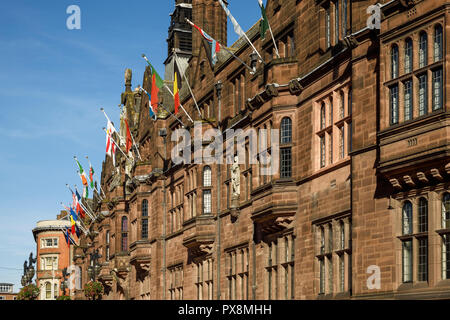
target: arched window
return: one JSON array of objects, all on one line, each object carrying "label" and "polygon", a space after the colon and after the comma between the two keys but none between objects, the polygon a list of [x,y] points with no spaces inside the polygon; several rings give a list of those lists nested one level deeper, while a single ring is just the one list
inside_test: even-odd
[{"label": "arched window", "polygon": [[450,195],[449,193],[445,193],[442,200],[442,228],[446,229],[450,229]]},{"label": "arched window", "polygon": [[46,300],[50,300],[51,299],[51,295],[52,287],[50,282],[47,282],[45,286],[45,288]]},{"label": "arched window", "polygon": [[148,237],[148,200],[144,199],[142,202],[142,217],[141,224],[142,230],[141,228],[142,239],[147,239]]},{"label": "arched window", "polygon": [[391,78],[394,79],[398,77],[399,65],[399,57],[398,46],[395,44],[394,44],[391,49]]},{"label": "arched window", "polygon": [[413,65],[413,43],[411,38],[407,38],[405,41],[405,73],[409,73],[412,71]]},{"label": "arched window", "polygon": [[203,186],[206,187],[210,187],[211,185],[211,168],[209,166],[205,166],[203,170]]},{"label": "arched window", "polygon": [[443,56],[443,31],[442,26],[439,24],[435,26],[434,35],[434,62],[436,62],[442,60]]},{"label": "arched window", "polygon": [[420,34],[419,45],[419,66],[420,68],[425,67],[428,63],[428,42],[427,33],[423,32]]},{"label": "arched window", "polygon": [[423,198],[420,198],[419,202],[418,213],[419,227],[419,231],[420,233],[429,231],[428,230],[428,203],[427,199]]},{"label": "arched window", "polygon": [[325,104],[323,101],[321,106],[320,113],[320,118],[321,124],[320,128],[321,130],[325,128],[326,126],[326,109]]},{"label": "arched window", "polygon": [[405,235],[412,234],[412,205],[410,201],[406,201],[403,206],[402,219],[402,224],[403,234]]},{"label": "arched window", "polygon": [[292,143],[292,121],[289,117],[284,117],[281,122],[281,139],[280,154],[281,158],[280,165],[280,178],[290,178],[292,175],[292,151],[290,143]]},{"label": "arched window", "polygon": [[122,238],[121,247],[121,251],[128,251],[128,218],[124,216],[123,215],[121,222],[121,232]]}]

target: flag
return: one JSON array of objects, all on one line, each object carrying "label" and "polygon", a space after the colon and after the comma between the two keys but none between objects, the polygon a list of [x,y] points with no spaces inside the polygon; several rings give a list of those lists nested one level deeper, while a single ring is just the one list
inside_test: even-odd
[{"label": "flag", "polygon": [[127,155],[128,153],[132,147],[133,144],[131,134],[129,127],[129,125],[127,119],[125,119],[126,129],[126,151]]},{"label": "flag", "polygon": [[79,194],[77,189],[75,194],[76,200],[76,206],[74,206],[76,211],[81,218],[84,219],[85,217],[85,212],[82,207],[81,204],[81,200],[82,200],[80,195]]},{"label": "flag", "polygon": [[94,173],[95,173],[93,168],[90,162],[89,178],[90,180],[90,185],[91,189],[94,189],[95,186],[94,181],[94,177],[93,179]]},{"label": "flag", "polygon": [[232,15],[230,11],[226,6],[222,0],[219,0],[219,2],[225,11],[227,15],[230,19],[234,27],[234,30],[239,37],[245,36],[243,35],[245,34],[244,32],[236,20]]},{"label": "flag", "polygon": [[88,181],[87,178],[86,173],[81,165],[77,159],[74,160],[77,162],[77,163],[79,167],[79,174],[82,181],[82,183],[85,187],[86,186],[88,185]]},{"label": "flag", "polygon": [[160,89],[164,87],[164,83],[162,79],[154,68],[155,67],[151,66],[152,78],[151,99],[151,105],[154,111],[157,112],[159,99],[158,98],[158,94]]},{"label": "flag", "polygon": [[88,188],[88,186],[84,186],[83,191],[83,197],[84,199],[88,199],[89,195]]},{"label": "flag", "polygon": [[260,31],[261,39],[265,39],[265,35],[267,31],[269,28],[269,22],[267,17],[265,8],[263,4],[262,0],[258,0],[261,11],[262,20],[260,22]]},{"label": "flag", "polygon": [[69,232],[71,228],[70,227],[66,227],[63,229],[63,233],[66,240],[67,245],[70,246],[71,242],[74,246],[76,244],[74,240],[71,237]]},{"label": "flag", "polygon": [[218,42],[210,36],[202,29],[193,23],[191,21],[187,20],[190,25],[197,29],[204,39],[205,39],[212,45],[211,52],[211,60],[213,65],[215,65],[217,61],[217,55],[220,51],[220,43]]},{"label": "flag", "polygon": [[178,78],[177,71],[175,71],[174,76],[174,108],[175,116],[178,112],[178,111],[180,104],[180,100],[178,86]]},{"label": "flag", "polygon": [[[154,110],[153,109],[151,105],[151,103],[149,103],[149,113],[151,118],[155,118],[156,115]],[[142,87],[142,90],[146,93],[149,98],[149,101],[151,101],[151,97],[149,93],[144,89]]]},{"label": "flag", "polygon": [[112,137],[113,133],[116,132],[116,131],[112,123],[108,120],[107,126],[106,147],[106,153],[113,158],[113,164],[115,167],[115,155],[116,147]]},{"label": "flag", "polygon": [[69,217],[71,224],[71,230],[72,234],[75,234],[76,232],[76,225],[75,221],[77,221],[77,217],[75,211],[74,213],[73,208],[70,208],[70,213]]}]

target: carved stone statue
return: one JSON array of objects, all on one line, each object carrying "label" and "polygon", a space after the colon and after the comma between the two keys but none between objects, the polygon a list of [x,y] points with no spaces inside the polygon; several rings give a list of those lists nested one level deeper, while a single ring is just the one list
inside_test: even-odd
[{"label": "carved stone statue", "polygon": [[29,267],[32,267],[35,262],[36,264],[37,258],[33,259],[33,253],[30,253],[29,260]]},{"label": "carved stone statue", "polygon": [[231,172],[232,192],[232,198],[239,198],[240,194],[240,168],[238,162],[238,156],[234,156],[234,162],[231,168]]}]

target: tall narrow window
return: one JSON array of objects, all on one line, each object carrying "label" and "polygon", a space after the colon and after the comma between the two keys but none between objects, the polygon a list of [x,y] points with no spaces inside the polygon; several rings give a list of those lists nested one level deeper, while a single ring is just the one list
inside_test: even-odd
[{"label": "tall narrow window", "polygon": [[433,79],[433,111],[437,110],[442,109],[443,105],[443,83],[442,68],[433,71],[432,76],[433,76],[432,81]]},{"label": "tall narrow window", "polygon": [[322,258],[320,259],[319,260],[319,274],[320,272],[319,279],[319,294],[324,294],[325,292],[325,268],[324,259]]},{"label": "tall narrow window", "polygon": [[342,37],[346,37],[347,33],[347,0],[342,0]]},{"label": "tall narrow window", "polygon": [[419,105],[419,116],[421,116],[427,114],[428,110],[428,79],[427,74],[423,74],[418,77],[419,81],[419,97],[418,101]]},{"label": "tall narrow window", "polygon": [[405,73],[409,73],[412,71],[413,63],[413,43],[410,37],[405,41],[405,62],[404,60],[405,67]]},{"label": "tall narrow window", "polygon": [[397,124],[399,119],[399,115],[398,96],[398,85],[395,85],[390,88],[390,112],[391,124]]},{"label": "tall narrow window", "polygon": [[340,94],[339,105],[339,109],[340,119],[344,118],[345,116],[345,101],[344,92],[341,91]]},{"label": "tall narrow window", "polygon": [[402,243],[402,247],[403,265],[402,264],[403,270],[403,283],[412,282],[412,240],[407,240]]},{"label": "tall narrow window", "polygon": [[329,48],[331,45],[331,21],[330,6],[329,6],[324,10],[326,10],[325,15],[325,26],[326,44],[326,48]]},{"label": "tall narrow window", "polygon": [[419,46],[419,66],[420,68],[425,67],[428,63],[428,41],[427,34],[424,32],[423,31],[420,35]]},{"label": "tall narrow window", "polygon": [[[203,192],[203,214],[210,214],[212,211],[211,189],[204,189]],[[203,170],[203,187],[211,187],[212,183],[211,178],[211,169],[209,166],[205,166]]]},{"label": "tall narrow window", "polygon": [[418,257],[418,280],[421,281],[428,281],[428,238],[424,237],[426,238],[422,238],[418,239],[419,250]]},{"label": "tall narrow window", "polygon": [[334,4],[335,10],[335,43],[336,45],[339,41],[339,34],[340,28],[339,21],[340,17],[339,12],[339,0],[336,0]]},{"label": "tall narrow window", "polygon": [[50,300],[51,298],[51,292],[52,288],[51,287],[51,283],[49,282],[47,282],[45,286],[46,300]]},{"label": "tall narrow window", "polygon": [[121,251],[125,252],[126,251],[128,250],[128,218],[124,216],[121,221],[121,234],[122,238],[121,247]]},{"label": "tall narrow window", "polygon": [[441,25],[440,24],[435,27],[434,34],[434,62],[441,61],[443,57],[443,30]]},{"label": "tall narrow window", "polygon": [[442,200],[442,228],[445,229],[450,229],[450,195],[449,193],[445,193]]},{"label": "tall narrow window", "polygon": [[442,238],[442,279],[450,279],[450,234],[444,234]]},{"label": "tall narrow window", "polygon": [[333,261],[332,256],[327,259],[328,261],[328,285],[329,291],[331,294],[334,290],[333,285]]},{"label": "tall narrow window", "polygon": [[326,110],[325,103],[322,102],[321,108],[320,111],[320,116],[321,130],[323,130],[326,126]]},{"label": "tall narrow window", "polygon": [[109,261],[110,259],[110,232],[108,229],[106,232],[106,258],[105,256],[106,261]]},{"label": "tall narrow window", "polygon": [[204,190],[203,193],[203,213],[205,214],[209,214],[212,212],[211,203],[211,190]]},{"label": "tall narrow window", "polygon": [[407,235],[412,234],[413,231],[412,226],[412,206],[411,202],[407,201],[406,201],[403,206],[402,219],[402,225],[403,235]]},{"label": "tall narrow window", "polygon": [[211,168],[209,166],[205,166],[203,170],[203,186],[206,187],[210,187],[211,185]]},{"label": "tall narrow window", "polygon": [[331,96],[330,100],[329,109],[329,124],[330,126],[333,125],[333,116],[334,110],[333,103],[333,99]]},{"label": "tall narrow window", "polygon": [[325,167],[325,160],[326,156],[325,151],[326,148],[325,143],[325,135],[322,135],[320,138],[320,166],[321,168]]},{"label": "tall narrow window", "polygon": [[280,148],[281,155],[281,167],[280,178],[290,178],[292,175],[292,152],[290,144],[292,143],[292,120],[286,117],[281,120],[281,150]]},{"label": "tall narrow window", "polygon": [[339,256],[339,275],[340,273],[339,280],[339,288],[340,292],[344,292],[345,290],[345,255],[343,254]]},{"label": "tall narrow window", "polygon": [[331,165],[333,162],[333,133],[332,130],[329,134],[329,161]]},{"label": "tall narrow window", "polygon": [[425,198],[421,198],[419,201],[418,215],[419,229],[419,233],[423,233],[428,231],[428,202]]},{"label": "tall narrow window", "polygon": [[341,220],[339,224],[340,230],[340,250],[344,250],[345,248],[345,226],[343,222]]},{"label": "tall narrow window", "polygon": [[345,139],[344,126],[341,126],[339,129],[339,147],[340,159],[344,159],[345,155],[345,147],[344,143]]},{"label": "tall narrow window", "polygon": [[413,118],[413,109],[412,90],[412,80],[409,80],[404,82],[404,117],[405,121],[410,120]]},{"label": "tall narrow window", "polygon": [[141,223],[142,231],[141,229],[142,235],[142,239],[147,239],[148,237],[148,200],[144,199],[142,202],[142,219]]},{"label": "tall narrow window", "polygon": [[394,44],[391,49],[391,78],[394,79],[398,77],[399,63],[398,59],[399,59],[398,45]]}]

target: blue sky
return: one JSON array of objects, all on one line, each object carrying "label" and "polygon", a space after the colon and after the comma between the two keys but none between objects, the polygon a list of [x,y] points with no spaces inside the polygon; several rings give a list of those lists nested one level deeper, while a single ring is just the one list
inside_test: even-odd
[{"label": "blue sky", "polygon": [[[105,118],[98,108],[103,107],[114,122],[118,123],[120,95],[124,88],[124,72],[127,67],[133,70],[133,87],[141,83],[145,64],[140,55],[145,52],[160,74],[164,74],[163,63],[167,53],[167,32],[170,20],[169,14],[174,10],[174,0],[146,0],[124,1],[89,0],[76,1],[54,0],[0,1],[0,173],[2,178],[0,182],[0,282],[15,283],[15,291],[19,291],[24,259],[32,252],[36,253],[36,246],[31,231],[39,220],[55,219],[61,208],[60,201],[71,204],[71,196],[65,185],[81,185],[72,156],[77,155],[84,166],[89,167],[84,156],[88,155],[98,175],[105,156],[105,138],[102,129],[105,125]],[[260,17],[257,0],[231,1],[229,8],[244,30],[248,30]],[[65,9],[74,3],[81,8],[81,30],[68,30],[66,26],[67,14]],[[228,45],[232,44],[237,38],[228,21]]]}]

